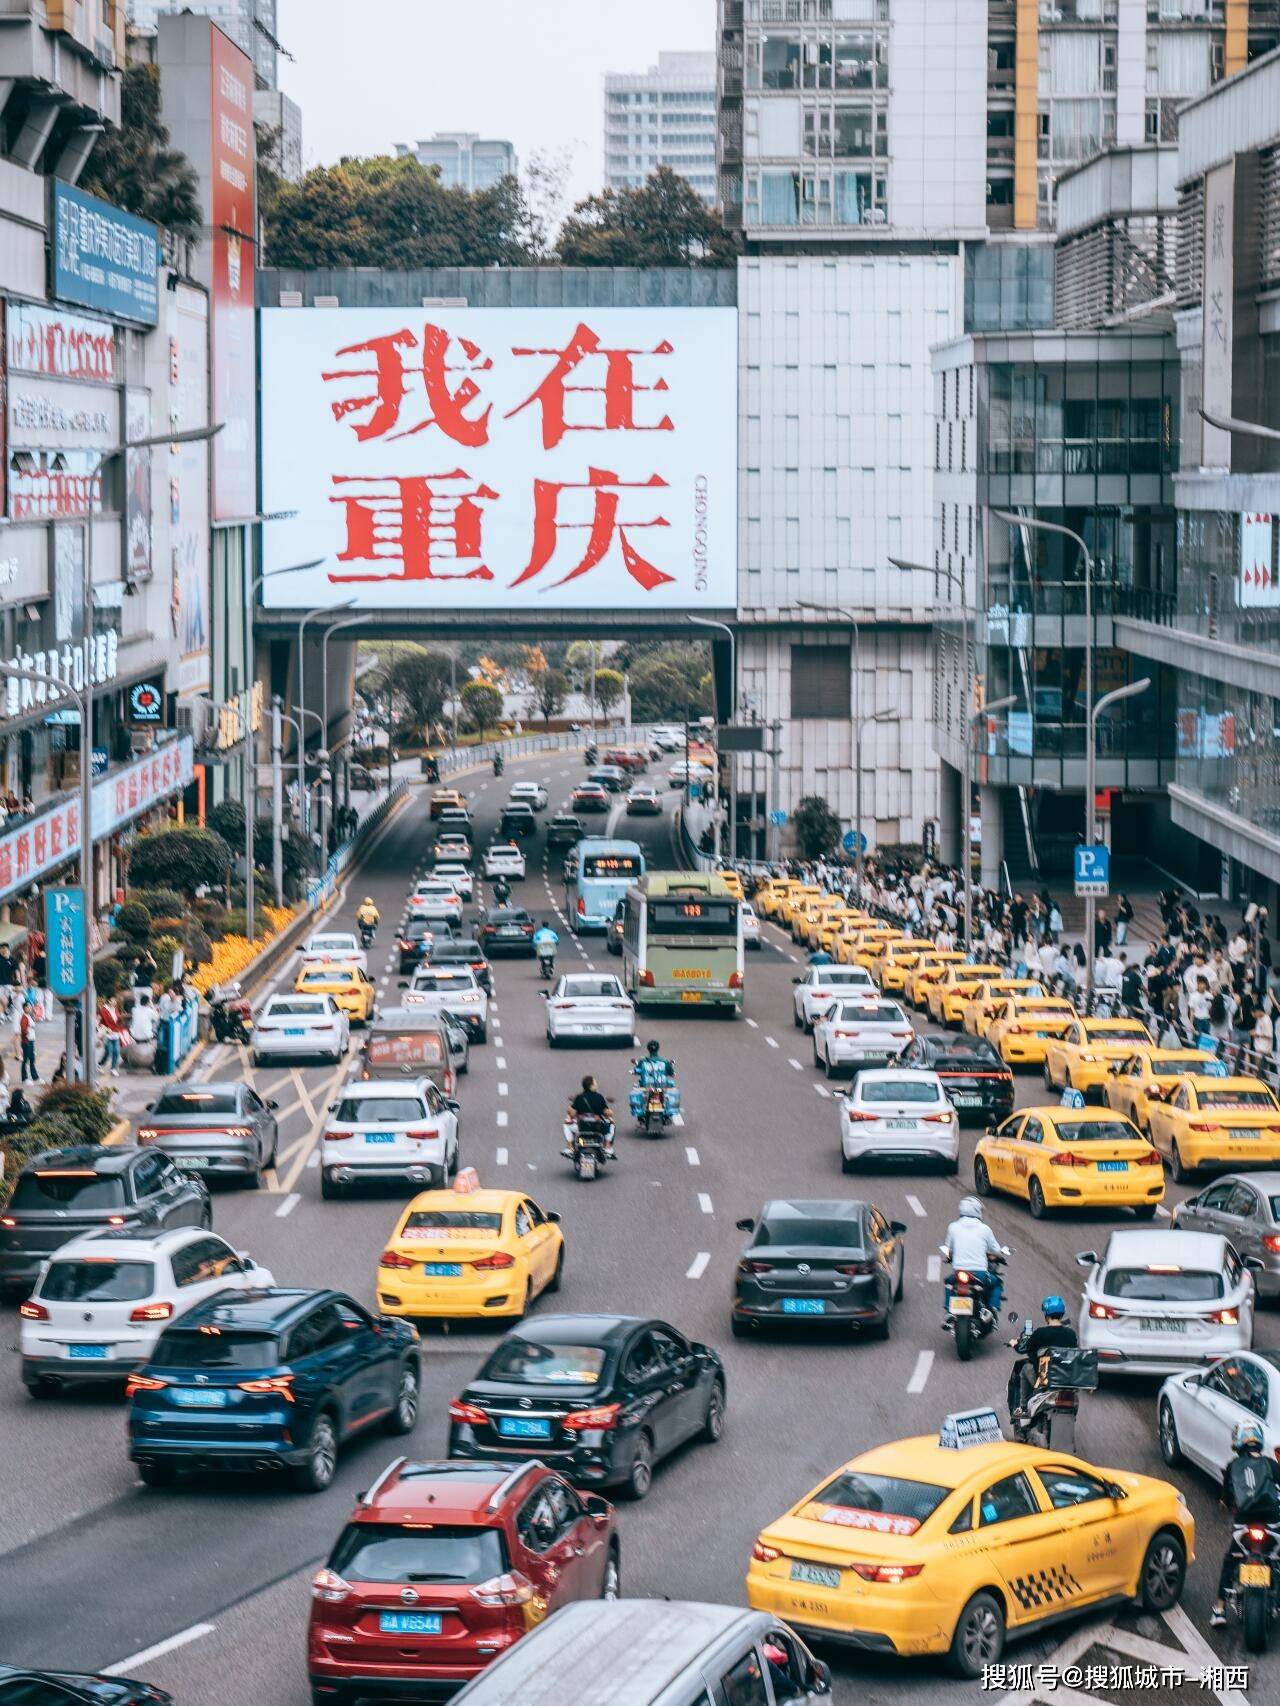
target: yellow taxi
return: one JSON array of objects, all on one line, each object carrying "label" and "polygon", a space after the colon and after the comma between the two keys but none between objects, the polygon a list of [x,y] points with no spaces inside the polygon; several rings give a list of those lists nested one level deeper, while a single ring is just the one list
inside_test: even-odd
[{"label": "yellow taxi", "polygon": [[330,963],[302,965],[294,986],[296,992],[332,995],[337,1005],[348,1017],[352,1024],[369,1024],[375,1015],[377,992],[376,985],[361,968],[353,964]]},{"label": "yellow taxi", "polygon": [[1006,1641],[1092,1604],[1129,1598],[1153,1613],[1168,1611],[1180,1598],[1187,1567],[1194,1557],[1195,1522],[1179,1490],[1165,1481],[1124,1470],[1096,1467],[1079,1458],[1001,1439],[996,1413],[988,1409],[947,1416],[939,1433],[882,1444],[846,1463],[758,1534],[745,1582],[750,1607],[783,1618],[803,1636],[893,1655],[947,1655],[953,1672],[972,1680],[1000,1659]]},{"label": "yellow taxi", "polygon": [[921,954],[932,950],[932,943],[922,938],[909,937],[888,941],[883,952],[871,967],[873,978],[885,992],[903,990],[909,970]]},{"label": "yellow taxi", "polygon": [[865,925],[876,922],[870,916],[848,905],[840,895],[832,897],[832,903],[809,915],[806,921],[805,938],[811,948],[818,948],[829,933],[834,934],[845,924],[849,923]]},{"label": "yellow taxi", "polygon": [[931,1019],[952,1026],[960,1026],[965,1006],[984,984],[1007,978],[1006,968],[990,963],[960,963],[950,964],[938,980],[930,982],[926,994],[927,1009]]},{"label": "yellow taxi", "polygon": [[1046,997],[1006,999],[993,1015],[986,1026],[986,1039],[997,1049],[1004,1064],[1012,1067],[1042,1065],[1049,1040],[1063,1035],[1077,1017],[1075,1008],[1066,998]]},{"label": "yellow taxi", "polygon": [[1188,1075],[1181,1078],[1166,1101],[1151,1103],[1147,1123],[1152,1144],[1169,1163],[1174,1180],[1184,1181],[1199,1169],[1210,1166],[1275,1165],[1280,1159],[1280,1105],[1267,1085],[1259,1078]]},{"label": "yellow taxi", "polygon": [[1092,1090],[1103,1091],[1109,1078],[1111,1065],[1126,1058],[1136,1045],[1154,1046],[1154,1040],[1141,1021],[1122,1018],[1077,1018],[1060,1037],[1049,1040],[1045,1050],[1043,1071],[1046,1089],[1080,1089],[1087,1097]]},{"label": "yellow taxi", "polygon": [[999,1191],[1026,1198],[1032,1217],[1040,1219],[1048,1209],[1088,1206],[1133,1207],[1139,1218],[1151,1218],[1164,1193],[1164,1170],[1152,1144],[1126,1118],[1108,1109],[1072,1108],[1057,1104],[1019,1110],[977,1141],[974,1162],[975,1189],[983,1196]]},{"label": "yellow taxi", "polygon": [[1215,1072],[1215,1057],[1204,1051],[1184,1048],[1168,1049],[1146,1047],[1137,1049],[1124,1059],[1113,1063],[1104,1090],[1108,1106],[1126,1114],[1140,1128],[1147,1129],[1152,1101],[1164,1101],[1175,1090],[1180,1077],[1198,1073],[1209,1075]]},{"label": "yellow taxi", "polygon": [[948,966],[962,964],[965,959],[964,953],[957,949],[942,950],[935,948],[920,958],[909,974],[904,991],[914,1007],[921,1009],[926,1005],[928,983],[939,980]]},{"label": "yellow taxi", "polygon": [[824,891],[815,886],[799,884],[793,887],[782,899],[778,912],[779,922],[789,930],[797,911],[801,909],[807,901],[818,898]]},{"label": "yellow taxi", "polygon": [[794,885],[790,879],[770,878],[758,886],[753,897],[753,904],[757,913],[765,918],[773,918],[779,914],[782,903]]},{"label": "yellow taxi", "polygon": [[431,819],[436,819],[445,809],[464,809],[466,805],[466,796],[462,792],[452,789],[435,789],[431,795],[429,810]]},{"label": "yellow taxi", "polygon": [[564,1240],[557,1213],[542,1210],[530,1196],[519,1190],[481,1188],[474,1168],[461,1169],[452,1188],[422,1192],[408,1202],[379,1260],[376,1284],[380,1312],[408,1318],[522,1317],[539,1294],[559,1288],[564,1259]]},{"label": "yellow taxi", "polygon": [[741,903],[745,898],[745,891],[740,873],[732,867],[720,868],[716,873],[723,882],[734,899]]},{"label": "yellow taxi", "polygon": [[791,921],[791,933],[796,943],[809,942],[811,931],[818,922],[829,914],[841,909],[845,905],[842,895],[825,893],[807,896],[801,905],[793,909]]},{"label": "yellow taxi", "polygon": [[858,959],[872,943],[885,944],[889,941],[900,938],[901,932],[891,927],[883,925],[874,925],[867,927],[857,926],[850,930],[842,933],[837,937],[834,951],[838,962],[847,964],[860,963],[866,965],[870,961]]},{"label": "yellow taxi", "polygon": [[866,929],[852,956],[852,963],[860,965],[872,972],[889,947],[906,939],[902,931],[891,927],[887,929]]},{"label": "yellow taxi", "polygon": [[874,926],[876,921],[872,915],[856,908],[845,907],[824,915],[819,933],[818,946],[834,955],[834,942],[839,936],[851,933]]},{"label": "yellow taxi", "polygon": [[965,1003],[961,1021],[962,1029],[972,1035],[987,1039],[989,1022],[999,1007],[1010,997],[1047,996],[1047,991],[1039,980],[1030,978],[1006,977],[985,984]]}]

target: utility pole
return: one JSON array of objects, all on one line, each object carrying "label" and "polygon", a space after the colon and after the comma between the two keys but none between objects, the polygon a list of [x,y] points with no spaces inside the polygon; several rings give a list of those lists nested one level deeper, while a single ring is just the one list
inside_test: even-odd
[{"label": "utility pole", "polygon": [[[772,741],[768,754],[770,761],[770,794],[772,801],[770,813],[779,809],[780,792],[781,722],[777,720],[769,725]],[[768,842],[771,849],[770,859],[777,863],[780,853],[781,825],[770,820]]]},{"label": "utility pole", "polygon": [[282,835],[283,806],[281,701],[279,695],[272,698],[271,717],[272,814],[273,820],[272,867],[276,906],[283,906],[283,858]]}]

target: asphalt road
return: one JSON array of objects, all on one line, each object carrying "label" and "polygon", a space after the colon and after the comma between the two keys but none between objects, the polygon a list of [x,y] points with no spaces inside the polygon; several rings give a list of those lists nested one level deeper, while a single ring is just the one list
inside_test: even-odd
[{"label": "asphalt road", "polygon": [[[989,1343],[964,1366],[941,1329],[936,1247],[971,1174],[972,1132],[966,1132],[959,1179],[889,1172],[847,1180],[840,1171],[837,1107],[791,1020],[791,982],[799,957],[780,933],[766,927],[767,946],[749,958],[746,1017],[735,1022],[692,1014],[645,1026],[676,1060],[687,1124],[657,1141],[619,1132],[620,1162],[594,1185],[579,1184],[558,1154],[565,1096],[588,1069],[618,1098],[630,1079],[625,1050],[548,1051],[537,970],[529,960],[498,961],[491,1034],[462,1083],[462,1155],[486,1183],[518,1183],[562,1217],[568,1246],[562,1294],[536,1307],[654,1312],[721,1350],[728,1372],[729,1422],[721,1444],[693,1447],[661,1469],[646,1503],[621,1508],[624,1592],[741,1602],[745,1567],[757,1530],[843,1460],[884,1440],[936,1429],[945,1413],[1003,1398],[1009,1353]],[[374,1436],[343,1455],[334,1487],[317,1497],[232,1478],[161,1493],[142,1488],[125,1456],[122,1404],[101,1393],[35,1404],[20,1386],[16,1354],[0,1384],[0,1660],[76,1670],[119,1666],[171,1689],[184,1706],[308,1706],[303,1658],[309,1572],[323,1559],[353,1500],[393,1453]],[[729,1336],[728,1294],[741,1237],[733,1222],[777,1196],[865,1195],[908,1226],[906,1291],[887,1344],[824,1336],[738,1341]],[[252,1071],[256,1087],[282,1104],[280,1163],[267,1191],[216,1193],[214,1226],[289,1284],[337,1285],[372,1306],[376,1258],[397,1212],[398,1192],[321,1202],[316,1147],[326,1105],[343,1074],[319,1067]],[[1050,1640],[1011,1649],[1010,1659],[1131,1663],[1160,1650],[1202,1698],[1240,1706],[1241,1694],[1195,1684],[1213,1655],[1202,1633],[1226,1530],[1206,1482],[1191,1470],[1177,1473],[1199,1522],[1198,1554],[1180,1616],[1067,1626]],[[1074,1252],[1098,1244],[1113,1221],[1084,1212],[1035,1224],[1020,1205],[995,1199],[988,1219],[1014,1251],[1005,1288],[1011,1305],[1029,1313],[1049,1290],[1079,1298]],[[393,931],[430,843],[424,798],[393,818],[329,924],[350,926],[361,895],[372,892],[384,919],[370,964],[389,1005],[398,991],[390,960]],[[1164,1474],[1155,1439],[1154,1381],[1099,1392],[1083,1406],[1078,1450],[1096,1463]],[[407,1449],[425,1457],[444,1451],[447,1404],[494,1341],[497,1330],[425,1330],[423,1412]],[[836,1701],[974,1696],[934,1665],[834,1655]],[[550,754],[467,780],[483,846],[512,780],[546,779],[554,812],[582,772],[573,755]],[[540,833],[518,898],[540,916],[562,901],[556,854],[548,876]],[[673,864],[671,816],[625,820],[658,869]],[[560,924],[562,965],[613,966],[598,935],[577,943]],[[202,1057],[194,1076],[217,1079],[250,1071],[237,1051],[219,1046]],[[1256,1701],[1280,1697],[1280,1663],[1255,1663],[1247,1694]],[[1171,1691],[1095,1688],[1095,1697],[1158,1705]],[[1232,1665],[1244,1662],[1234,1634],[1214,1647]],[[1276,1316],[1262,1314],[1257,1342],[1277,1342]],[[1043,1098],[1037,1078],[1025,1077],[1020,1102]],[[17,1342],[17,1312],[6,1311],[6,1344]],[[1041,1697],[1026,1690],[1004,1697],[1013,1706]]]}]

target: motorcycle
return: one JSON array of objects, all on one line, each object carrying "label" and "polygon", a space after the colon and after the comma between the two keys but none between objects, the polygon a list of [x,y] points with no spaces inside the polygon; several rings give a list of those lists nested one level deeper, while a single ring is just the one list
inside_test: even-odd
[{"label": "motorcycle", "polygon": [[1225,1591],[1224,1602],[1229,1613],[1241,1622],[1246,1650],[1259,1655],[1268,1649],[1271,1623],[1280,1615],[1280,1524],[1249,1520],[1232,1526],[1232,1542],[1238,1558],[1234,1584]]},{"label": "motorcycle", "polygon": [[543,981],[549,981],[555,976],[556,951],[553,947],[545,949],[539,949],[537,955],[540,973]]},{"label": "motorcycle", "polygon": [[590,766],[595,765],[598,761],[598,747],[593,744],[585,747],[584,757],[586,765]]},{"label": "motorcycle", "polygon": [[[959,1361],[969,1361],[976,1345],[996,1328],[999,1319],[988,1302],[986,1284],[972,1271],[955,1266],[947,1277],[944,1292],[947,1314],[942,1330],[953,1334]],[[1004,1256],[993,1254],[990,1258],[991,1265],[1003,1264]]]},{"label": "motorcycle", "polygon": [[360,941],[362,949],[367,950],[373,945],[376,928],[375,924],[362,922],[359,926]]},{"label": "motorcycle", "polygon": [[239,984],[233,983],[218,988],[210,993],[210,1016],[215,1041],[249,1045],[251,1038],[252,1020],[250,1003],[242,997]]},{"label": "motorcycle", "polygon": [[[1032,1371],[1034,1384],[1024,1404],[1019,1406],[1021,1361],[1010,1372],[1007,1395],[1012,1431],[1018,1441],[1075,1454],[1080,1392],[1098,1390],[1097,1353],[1073,1347],[1053,1347],[1038,1358],[1038,1366]],[[1014,1351],[1022,1350],[1032,1325],[1026,1321],[1020,1338],[1007,1342]],[[1018,1319],[1014,1310],[1008,1319]]]},{"label": "motorcycle", "polygon": [[639,1081],[629,1092],[629,1110],[639,1129],[647,1134],[656,1129],[660,1135],[672,1123],[680,1109],[680,1093],[672,1079],[655,1080],[650,1075],[642,1075],[642,1069],[646,1063],[638,1060],[632,1063],[633,1074]]},{"label": "motorcycle", "polygon": [[593,1181],[614,1156],[610,1146],[613,1134],[613,1123],[607,1119],[582,1116],[564,1123],[564,1132],[566,1147],[563,1153],[573,1161],[575,1174],[580,1180]]},{"label": "motorcycle", "polygon": [[500,906],[506,905],[510,895],[510,885],[504,877],[498,877],[493,884],[493,891],[495,903]]},{"label": "motorcycle", "polygon": [[503,773],[505,767],[502,755],[495,755],[492,762],[493,771],[494,777],[500,777]]},{"label": "motorcycle", "polygon": [[425,764],[426,782],[431,783],[440,783],[440,771],[438,761],[433,758],[428,758]]}]

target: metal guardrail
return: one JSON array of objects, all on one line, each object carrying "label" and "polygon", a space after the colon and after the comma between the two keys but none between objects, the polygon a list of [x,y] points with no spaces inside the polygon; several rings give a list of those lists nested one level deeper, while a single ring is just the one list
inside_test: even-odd
[{"label": "metal guardrail", "polygon": [[372,812],[361,820],[354,836],[339,846],[330,857],[322,875],[309,880],[307,887],[307,904],[309,911],[330,898],[337,888],[339,878],[345,870],[362,839],[372,832],[394,806],[408,793],[411,784],[402,777]]},{"label": "metal guardrail", "polygon": [[620,725],[611,725],[607,728],[599,727],[593,733],[589,728],[530,735],[484,743],[469,747],[461,747],[437,755],[441,777],[478,763],[490,763],[499,753],[504,759],[526,757],[542,752],[562,752],[580,750],[594,739],[595,745],[624,744],[649,738],[644,728],[630,728]]}]

